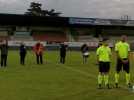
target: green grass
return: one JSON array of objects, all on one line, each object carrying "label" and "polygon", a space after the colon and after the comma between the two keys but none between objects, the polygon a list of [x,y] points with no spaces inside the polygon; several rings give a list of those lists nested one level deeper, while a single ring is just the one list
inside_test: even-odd
[{"label": "green grass", "polygon": [[[110,90],[106,89],[98,90],[97,88],[97,84],[98,66],[95,65],[96,61],[96,57],[94,52],[92,52],[87,64],[82,64],[82,60],[81,53],[79,52],[68,52],[67,58],[66,60],[66,64],[59,64],[59,57],[58,55],[59,53],[55,51],[51,52],[45,52],[44,55],[44,62],[46,62],[42,65],[37,65],[35,61],[36,60],[34,55],[32,52],[28,52],[26,59],[26,65],[22,67],[19,63],[19,58],[18,51],[10,51],[9,53],[8,60],[8,64],[7,68],[0,68],[0,100],[132,100],[134,97],[134,93],[127,89],[127,87],[125,84],[125,80],[124,73],[121,73],[121,77],[120,81],[121,87],[120,89],[112,89]],[[113,57],[112,64],[110,74],[110,84],[114,84],[115,63],[115,59],[113,55]],[[134,59],[132,57],[131,61],[131,65],[132,81],[133,83],[133,77],[134,77],[133,73],[134,69],[133,64]]]}]

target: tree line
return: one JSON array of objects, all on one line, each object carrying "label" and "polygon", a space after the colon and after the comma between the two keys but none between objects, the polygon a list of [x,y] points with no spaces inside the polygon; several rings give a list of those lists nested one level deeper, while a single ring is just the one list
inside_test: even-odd
[{"label": "tree line", "polygon": [[58,12],[54,9],[46,10],[48,9],[42,9],[42,4],[41,3],[31,2],[29,9],[28,8],[26,13],[25,11],[25,15],[34,16],[50,16],[57,17],[61,15],[63,13],[59,12]]}]

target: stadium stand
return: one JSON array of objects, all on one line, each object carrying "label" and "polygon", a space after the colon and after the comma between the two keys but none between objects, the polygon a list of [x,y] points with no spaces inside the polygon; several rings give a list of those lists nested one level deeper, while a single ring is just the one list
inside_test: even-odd
[{"label": "stadium stand", "polygon": [[30,32],[20,31],[15,31],[13,36],[11,36],[11,40],[15,40],[28,41],[33,41],[33,37],[29,34],[32,34]]},{"label": "stadium stand", "polygon": [[89,42],[91,41],[95,42],[96,41],[97,43],[99,39],[94,37],[91,35],[80,35],[82,36],[78,36],[78,40],[76,41],[81,42],[87,42],[85,41]]},{"label": "stadium stand", "polygon": [[70,29],[70,32],[72,36],[76,42],[88,42],[93,41],[93,42],[97,41],[98,43],[98,39],[97,38],[93,36],[94,30],[93,29],[85,28],[74,28]]},{"label": "stadium stand", "polygon": [[34,40],[39,41],[37,40],[43,41],[47,41],[47,43],[56,42],[56,43],[61,42],[67,42],[68,40],[67,35],[64,33],[50,32],[40,32],[36,33],[34,32],[32,36],[33,36]]},{"label": "stadium stand", "polygon": [[7,40],[11,39],[10,38],[8,35],[8,31],[0,31],[0,40],[6,39]]},{"label": "stadium stand", "polygon": [[[61,17],[51,17],[47,16],[43,17],[39,16],[28,16],[24,15],[8,14],[0,14],[0,30],[5,30],[7,31],[6,35],[2,35],[0,34],[1,39],[9,37],[8,35],[12,35],[10,39],[13,40],[31,41],[36,42],[33,40],[39,40],[48,42],[79,42],[83,43],[84,42],[88,42],[92,45],[95,46],[98,41],[105,37],[109,38],[110,42],[113,43],[118,40],[119,40],[121,35],[124,34],[128,35],[128,39],[133,45],[134,43],[134,20],[125,21],[116,19],[118,20],[112,19],[114,20],[109,19],[89,18]],[[29,32],[30,30],[31,34]],[[78,43],[74,44],[76,45]],[[26,33],[28,34],[23,34]]]}]

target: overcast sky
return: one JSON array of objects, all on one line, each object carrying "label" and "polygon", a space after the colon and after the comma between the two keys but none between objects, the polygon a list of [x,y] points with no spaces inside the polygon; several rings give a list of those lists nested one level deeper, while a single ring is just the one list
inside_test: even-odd
[{"label": "overcast sky", "polygon": [[82,17],[93,18],[91,17],[100,18],[119,18],[123,15],[127,15],[131,16],[131,19],[134,19],[134,0],[0,0],[0,13],[8,13],[23,14],[29,8],[30,2],[35,1],[43,4],[43,9],[51,9],[53,8],[60,12],[63,12],[63,15],[61,16],[78,17]]}]

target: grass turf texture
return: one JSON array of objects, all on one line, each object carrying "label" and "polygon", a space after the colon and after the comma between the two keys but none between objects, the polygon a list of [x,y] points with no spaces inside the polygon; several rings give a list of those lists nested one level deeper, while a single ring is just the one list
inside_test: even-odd
[{"label": "grass turf texture", "polygon": [[[43,65],[37,65],[35,61],[36,60],[34,55],[32,52],[28,52],[26,59],[26,65],[22,67],[19,63],[19,58],[18,51],[10,51],[9,53],[8,60],[8,64],[7,68],[0,68],[0,100],[132,100],[133,97],[134,99],[134,93],[127,89],[127,87],[125,84],[125,74],[123,73],[119,74],[121,75],[120,81],[121,85],[121,89],[112,89],[110,90],[106,89],[98,90],[97,88],[97,84],[98,66],[95,65],[96,61],[96,57],[94,52],[92,52],[88,60],[88,64],[82,64],[82,60],[81,53],[79,52],[68,52],[67,59],[66,63],[63,65],[64,64],[59,64],[59,53],[55,51],[51,52],[45,52],[44,55],[44,61],[45,61]],[[114,53],[113,55],[113,59],[111,64],[110,79],[110,83],[114,85],[114,80],[115,64]],[[133,64],[134,66],[134,59],[131,55],[131,68],[132,78],[131,76],[132,82],[134,77],[133,73],[134,69]]]}]

